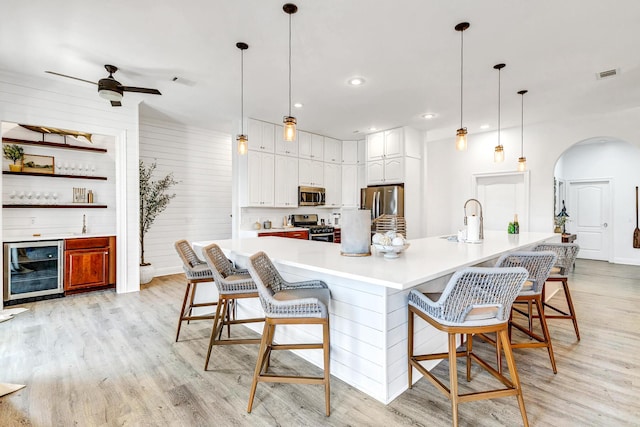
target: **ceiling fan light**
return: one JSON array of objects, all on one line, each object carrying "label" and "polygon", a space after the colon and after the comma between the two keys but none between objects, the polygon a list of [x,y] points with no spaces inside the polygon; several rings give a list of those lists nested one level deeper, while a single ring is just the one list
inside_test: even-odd
[{"label": "ceiling fan light", "polygon": [[102,88],[103,89],[99,89],[99,96],[110,101],[121,101],[123,97],[123,96],[122,92],[115,91],[110,89]]},{"label": "ceiling fan light", "polygon": [[499,145],[495,147],[494,156],[494,162],[498,163],[499,162],[503,162],[504,160],[504,150],[502,145]]},{"label": "ceiling fan light", "polygon": [[456,150],[461,151],[465,151],[467,148],[467,129],[465,128],[461,128],[457,130],[456,137]]},{"label": "ceiling fan light", "polygon": [[526,169],[526,157],[519,157],[518,160],[518,171],[520,172],[524,172]]},{"label": "ceiling fan light", "polygon": [[285,116],[283,120],[284,126],[284,141],[291,142],[295,141],[296,137],[296,118],[291,116]]},{"label": "ceiling fan light", "polygon": [[239,135],[238,135],[236,139],[237,143],[237,147],[238,153],[239,155],[243,155],[247,154],[248,146],[248,139],[247,135],[241,134]]}]

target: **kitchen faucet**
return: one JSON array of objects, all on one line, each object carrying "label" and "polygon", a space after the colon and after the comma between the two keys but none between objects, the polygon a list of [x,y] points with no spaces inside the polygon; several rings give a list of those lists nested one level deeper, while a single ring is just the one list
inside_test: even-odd
[{"label": "kitchen faucet", "polygon": [[483,240],[484,237],[483,232],[483,221],[482,206],[480,202],[476,199],[471,198],[467,200],[464,205],[464,214],[465,212],[464,220],[464,224],[466,227],[467,223],[467,215],[466,211],[467,205],[470,202],[476,202],[479,208],[479,217],[480,221],[479,236],[480,240]]}]

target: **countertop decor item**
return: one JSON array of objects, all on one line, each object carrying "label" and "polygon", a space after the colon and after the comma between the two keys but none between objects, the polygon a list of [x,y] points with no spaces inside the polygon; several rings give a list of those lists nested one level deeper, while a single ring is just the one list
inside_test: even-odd
[{"label": "countertop decor item", "polygon": [[341,249],[340,254],[346,256],[367,256],[371,255],[370,249],[371,239],[371,210],[345,209],[342,213],[343,224],[341,230]]},{"label": "countertop decor item", "polygon": [[389,259],[393,259],[398,258],[400,253],[404,252],[410,245],[408,242],[403,245],[387,245],[375,244],[373,245],[376,251],[384,254],[384,258]]},{"label": "countertop decor item", "polygon": [[172,172],[157,180],[153,180],[152,177],[157,165],[155,161],[147,167],[141,159],[139,165],[140,185],[139,183],[140,201],[140,225],[139,229],[140,249],[141,284],[147,283],[153,279],[153,275],[145,273],[147,282],[142,282],[143,275],[142,272],[144,266],[147,271],[152,264],[146,262],[144,256],[144,238],[147,233],[159,214],[163,212],[167,207],[169,203],[177,194],[168,194],[169,190],[179,182],[174,179]]},{"label": "countertop decor item", "polygon": [[18,145],[14,144],[8,144],[3,146],[3,154],[5,158],[13,161],[13,164],[10,164],[9,167],[10,171],[17,172],[21,171],[21,164],[15,163],[22,159],[24,155],[24,151],[22,147]]}]

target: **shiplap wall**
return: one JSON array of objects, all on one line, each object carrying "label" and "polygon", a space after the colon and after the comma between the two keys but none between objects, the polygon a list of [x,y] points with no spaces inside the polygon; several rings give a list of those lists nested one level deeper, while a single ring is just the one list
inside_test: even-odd
[{"label": "shiplap wall", "polygon": [[[96,94],[94,89],[87,89],[86,84],[62,81],[49,77],[27,77],[0,71],[0,121],[40,125],[111,136],[115,138],[116,190],[117,276],[117,292],[129,292],[139,290],[139,274],[138,261],[139,245],[137,237],[138,221],[138,102],[135,94],[129,97],[122,107],[114,108]],[[64,216],[64,211],[60,210],[56,213]],[[0,174],[0,183],[4,182]]]},{"label": "shiplap wall", "polygon": [[152,263],[155,267],[157,276],[182,272],[182,266],[173,246],[175,240],[184,239],[191,241],[231,238],[232,186],[232,166],[231,135],[223,133],[141,118],[140,125],[140,159],[149,164],[156,160],[157,166],[154,178],[158,179],[172,171],[176,180],[180,181],[172,190],[176,195],[164,212],[160,214],[145,237],[145,261]]}]

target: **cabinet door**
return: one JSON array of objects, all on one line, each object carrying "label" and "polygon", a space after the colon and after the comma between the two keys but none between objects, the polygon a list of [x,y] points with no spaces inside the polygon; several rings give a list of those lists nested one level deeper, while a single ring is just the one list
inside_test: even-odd
[{"label": "cabinet door", "polygon": [[248,192],[248,206],[273,206],[274,202],[274,155],[255,151],[248,151],[248,168],[247,172]]},{"label": "cabinet door", "polygon": [[323,161],[324,157],[324,137],[320,135],[311,134],[311,159],[317,161]]},{"label": "cabinet door", "polygon": [[311,161],[311,169],[312,181],[311,185],[318,187],[324,187],[324,162],[320,161]]},{"label": "cabinet door", "polygon": [[293,157],[275,155],[275,207],[297,207],[298,181],[298,159]]},{"label": "cabinet door", "polygon": [[381,160],[385,154],[384,149],[384,132],[379,132],[373,134],[367,135],[367,157],[368,161],[375,160]]},{"label": "cabinet door", "polygon": [[312,170],[311,166],[312,162],[311,160],[300,158],[298,162],[298,182],[300,186],[312,186],[313,177],[312,176]]},{"label": "cabinet door", "polygon": [[298,154],[300,158],[311,159],[312,154],[312,150],[311,146],[312,142],[312,137],[310,133],[302,131],[297,131],[298,149]]},{"label": "cabinet door", "polygon": [[102,248],[80,249],[65,251],[65,258],[64,285],[65,291],[77,289],[105,286],[109,284],[108,277],[109,279],[109,247]]},{"label": "cabinet door", "polygon": [[340,207],[341,205],[342,194],[341,181],[342,181],[341,166],[333,163],[324,163],[324,179],[326,191],[326,201],[325,206],[332,207]]},{"label": "cabinet door", "polygon": [[366,140],[361,140],[357,141],[357,163],[361,165],[365,165],[367,160],[367,157]]},{"label": "cabinet door", "polygon": [[384,184],[397,183],[402,183],[404,180],[404,165],[403,158],[394,158],[384,160]]},{"label": "cabinet door", "polygon": [[272,154],[263,153],[261,161],[261,194],[261,206],[274,206],[274,175],[275,171],[274,166],[274,155]]},{"label": "cabinet door", "polygon": [[273,153],[275,143],[274,136],[275,128],[274,124],[252,119],[248,119],[248,135],[249,141],[248,146],[249,150],[253,150]]},{"label": "cabinet door", "polygon": [[324,161],[330,163],[342,163],[342,141],[332,138],[326,137],[324,139]]},{"label": "cabinet door", "polygon": [[[298,155],[298,141],[290,142],[284,140],[283,135],[283,125],[275,125],[275,153],[277,154],[295,157],[299,156]],[[298,137],[299,132],[295,133]]]},{"label": "cabinet door", "polygon": [[392,129],[384,132],[384,154],[386,158],[393,157],[397,157],[402,156],[404,151],[403,146],[403,128],[398,128],[396,129]]},{"label": "cabinet door", "polygon": [[344,164],[342,167],[342,181],[341,185],[342,189],[342,207],[358,207],[359,201],[358,170],[358,165],[352,164]]},{"label": "cabinet door", "polygon": [[384,183],[384,160],[378,160],[376,161],[369,161],[367,164],[367,182],[371,185]]},{"label": "cabinet door", "polygon": [[358,161],[358,141],[353,141],[349,140],[347,141],[342,141],[342,164],[356,164]]}]

